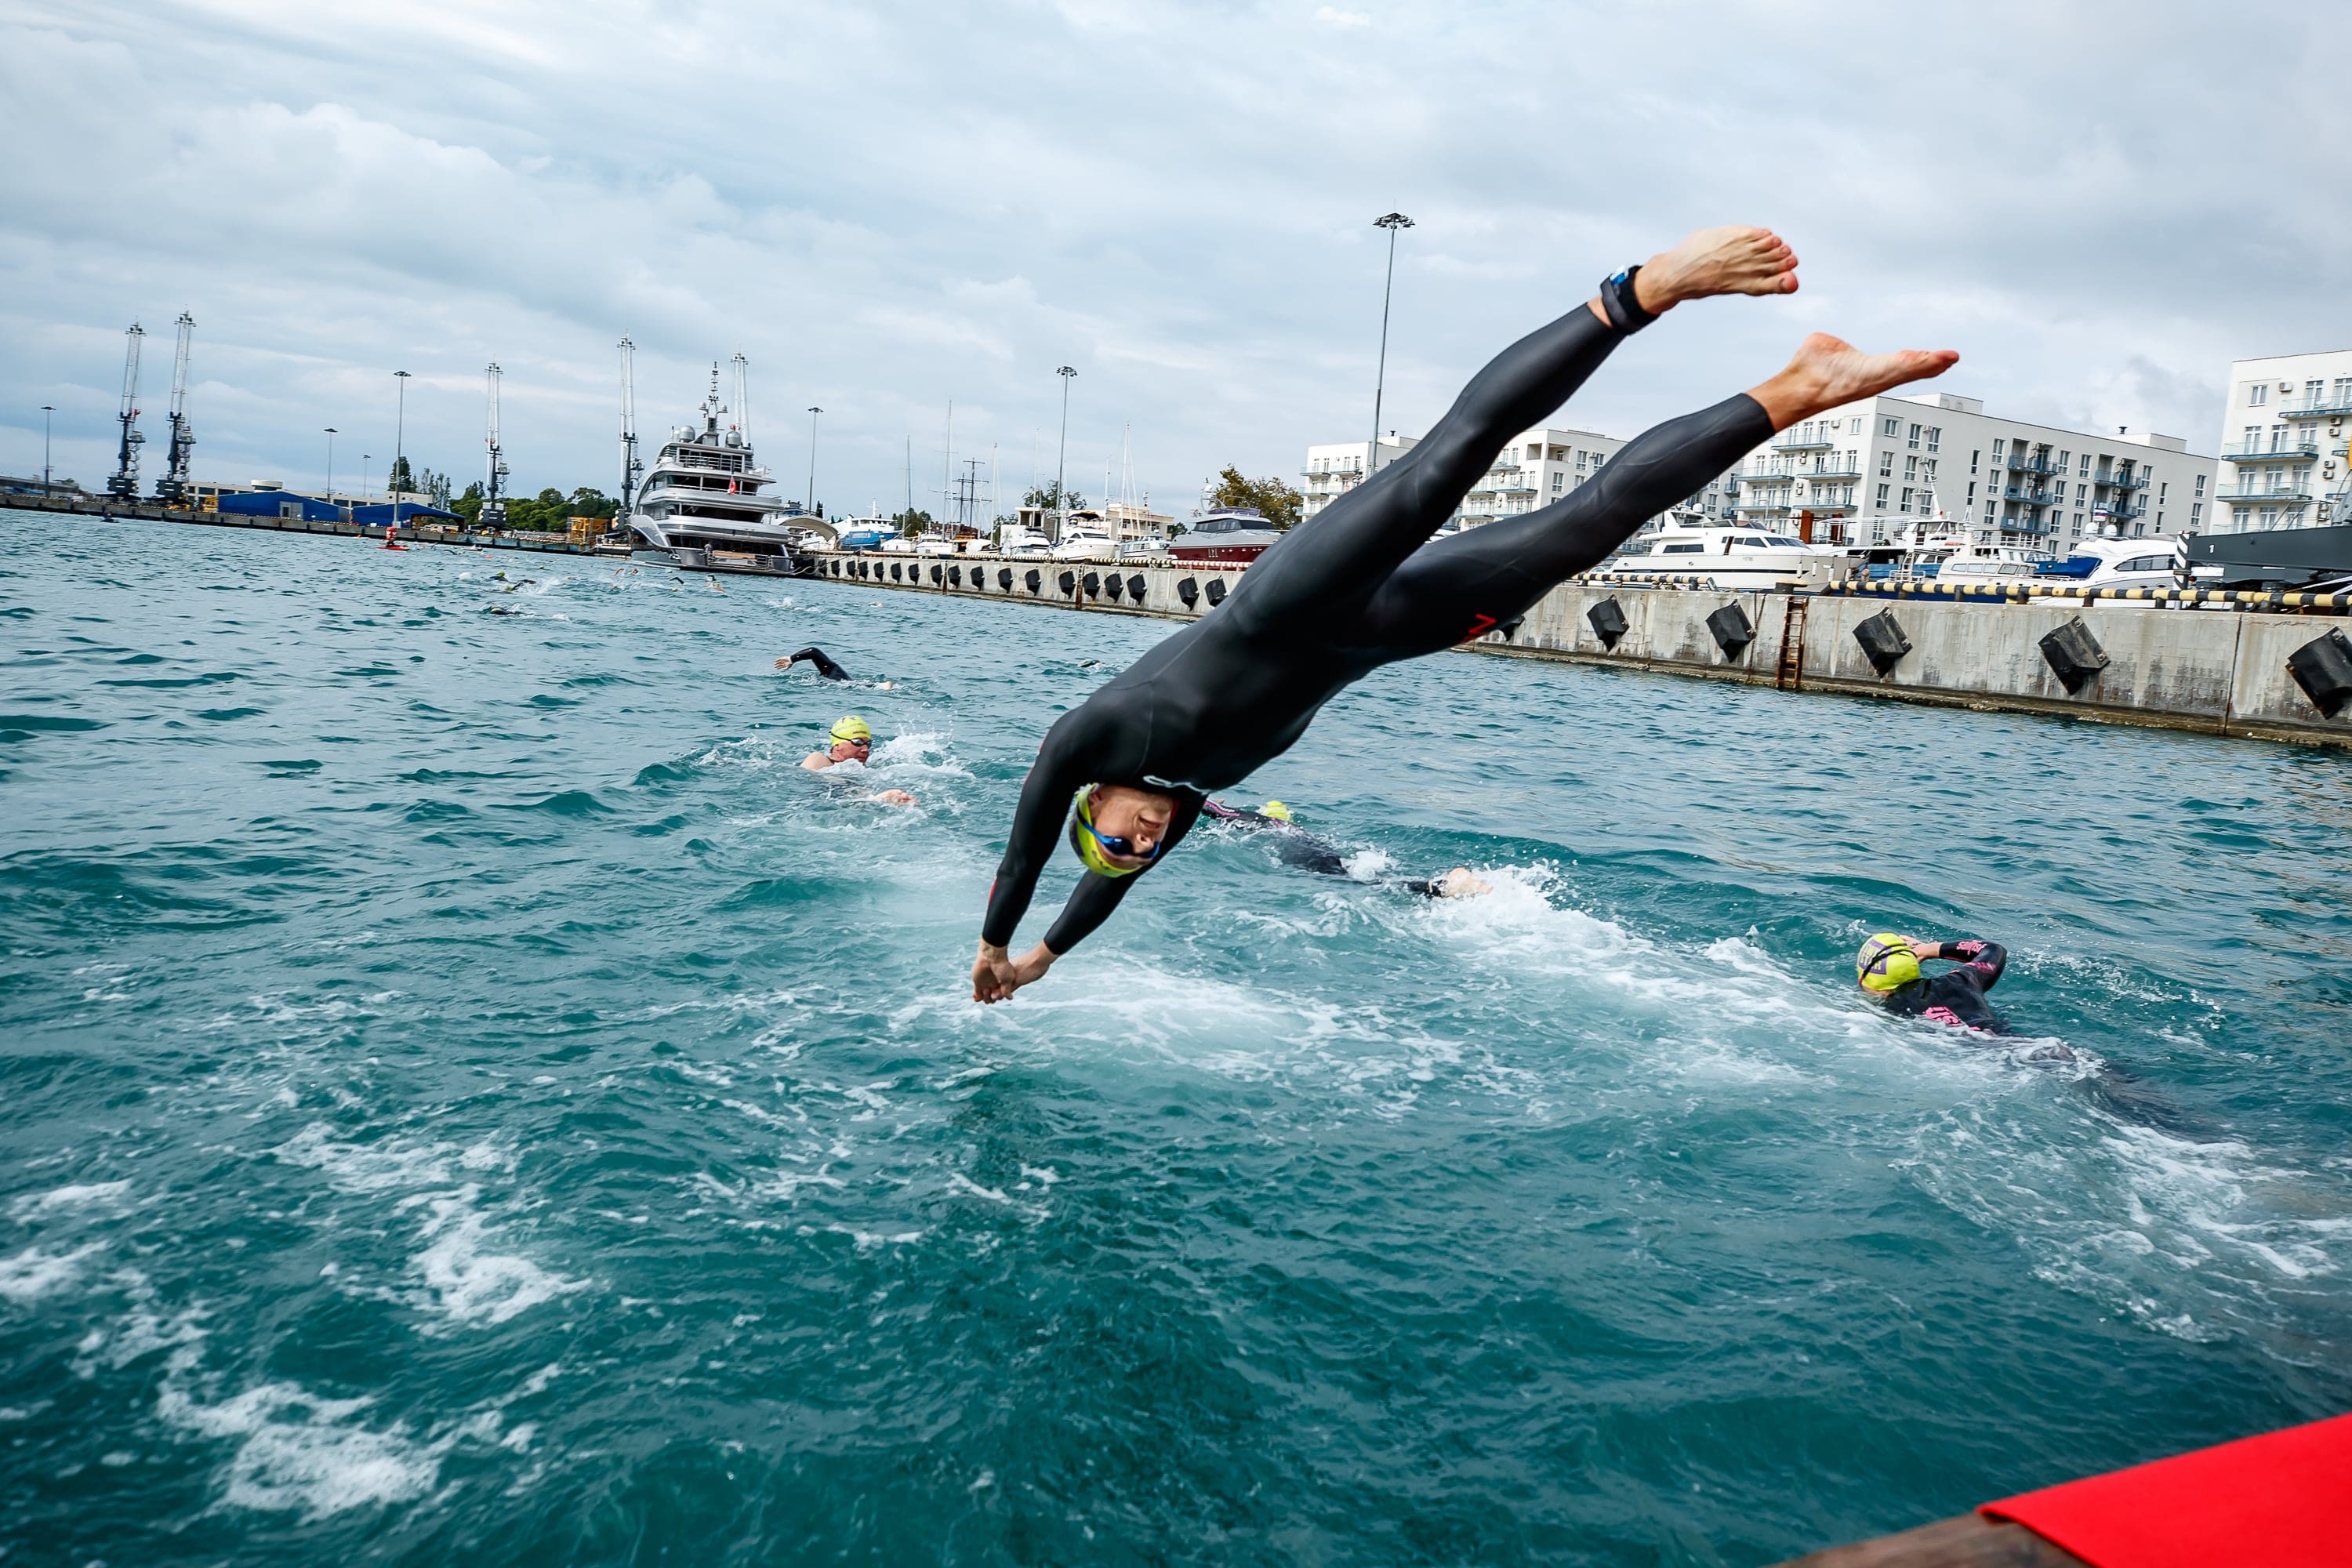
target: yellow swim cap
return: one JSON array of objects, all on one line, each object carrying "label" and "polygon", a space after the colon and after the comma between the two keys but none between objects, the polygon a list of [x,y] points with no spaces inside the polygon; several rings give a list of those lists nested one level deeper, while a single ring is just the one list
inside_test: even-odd
[{"label": "yellow swim cap", "polygon": [[1268,800],[1264,805],[1261,811],[1263,816],[1286,824],[1293,822],[1292,811],[1286,804],[1276,800]]},{"label": "yellow swim cap", "polygon": [[1857,978],[1863,988],[1878,993],[1890,993],[1919,978],[1921,973],[1918,959],[1906,938],[1890,933],[1878,933],[1864,943],[1857,959]]},{"label": "yellow swim cap", "polygon": [[831,738],[835,742],[871,742],[872,732],[866,721],[857,715],[845,715],[835,722],[830,732]]},{"label": "yellow swim cap", "polygon": [[1115,879],[1132,875],[1143,868],[1119,866],[1109,858],[1093,825],[1091,802],[1096,785],[1089,784],[1076,791],[1068,835],[1071,847],[1087,868],[1103,877]]}]

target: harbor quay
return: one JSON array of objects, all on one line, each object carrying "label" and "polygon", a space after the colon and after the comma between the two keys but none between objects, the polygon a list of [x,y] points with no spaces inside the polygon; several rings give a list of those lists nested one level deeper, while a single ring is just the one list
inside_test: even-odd
[{"label": "harbor quay", "polygon": [[[1831,584],[1819,588],[1751,591],[1619,581],[1602,573],[1560,584],[1525,616],[1463,646],[1478,653],[1615,666],[1807,691],[2076,718],[2280,742],[2352,746],[2352,595],[2133,589],[2118,591],[2005,588],[1938,596]],[[816,577],[868,586],[1116,614],[1190,619],[1213,611],[1247,569],[963,555],[953,559],[824,553],[812,560]]]}]

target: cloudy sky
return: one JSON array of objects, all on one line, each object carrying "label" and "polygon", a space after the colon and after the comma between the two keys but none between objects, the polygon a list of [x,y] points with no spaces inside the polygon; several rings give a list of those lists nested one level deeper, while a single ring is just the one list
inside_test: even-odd
[{"label": "cloudy sky", "polygon": [[951,399],[955,458],[995,458],[1008,491],[1055,463],[1062,363],[1072,364],[1068,470],[1090,495],[1130,429],[1138,484],[1181,513],[1220,466],[1295,477],[1308,441],[1359,438],[1370,425],[1383,254],[1371,218],[1396,208],[1417,220],[1398,248],[1385,425],[1418,432],[1495,349],[1585,297],[1597,277],[1703,223],[1770,224],[1804,259],[1799,297],[1693,307],[1629,347],[1562,419],[1619,435],[1757,381],[1813,328],[1874,346],[1953,346],[1964,358],[1948,384],[2002,413],[2084,426],[2147,425],[2213,450],[2229,358],[2352,344],[2339,279],[2352,260],[2352,11],[2317,4],[1577,4],[1054,0],[958,5],[644,3],[110,4],[0,2],[0,470],[38,469],[42,403],[55,404],[58,467],[93,484],[109,469],[125,325],[149,328],[142,403],[160,431],[174,314],[193,311],[197,478],[322,483],[330,424],[346,485],[367,451],[378,484],[394,437],[394,370],[408,369],[407,451],[464,481],[480,470],[484,363],[505,366],[505,437],[518,487],[615,486],[618,336],[635,339],[641,430],[688,418],[716,358],[750,356],[752,432],[789,491],[806,483],[810,405],[823,405],[815,489],[835,512],[905,501],[937,507]]}]

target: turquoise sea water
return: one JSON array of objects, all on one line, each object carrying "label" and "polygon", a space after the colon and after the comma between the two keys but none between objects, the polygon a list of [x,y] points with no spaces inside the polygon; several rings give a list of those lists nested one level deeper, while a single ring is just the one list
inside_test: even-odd
[{"label": "turquoise sea water", "polygon": [[[821,584],[687,580],[603,563],[0,515],[0,1543],[19,1562],[1756,1563],[1954,1513],[1994,1496],[2352,1407],[2351,759],[2324,752],[1828,699],[1460,655],[1388,670],[1341,700],[1244,795],[1277,795],[1359,857],[1360,882],[1286,869],[1262,840],[1204,830],[1045,984],[994,1010],[971,1005],[964,973],[1005,816],[1043,726],[1168,625]],[[1998,1045],[1875,1015],[1850,982],[1859,939],[1883,927],[2008,942],[2015,1039]],[[845,708],[885,738],[864,779],[794,765]],[[1380,879],[1476,866],[1495,895],[1433,905]],[[862,677],[845,691],[772,660],[815,641]]]}]

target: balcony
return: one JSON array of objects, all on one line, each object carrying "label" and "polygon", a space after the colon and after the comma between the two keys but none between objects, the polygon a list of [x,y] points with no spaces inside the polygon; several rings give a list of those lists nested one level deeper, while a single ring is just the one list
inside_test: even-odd
[{"label": "balcony", "polygon": [[2031,520],[2009,519],[2000,521],[1998,526],[2004,534],[2045,535],[2051,532],[2051,525]]},{"label": "balcony", "polygon": [[2352,390],[2290,400],[2281,403],[2274,411],[2279,416],[2290,419],[2314,419],[2324,418],[2339,420],[2352,415]]},{"label": "balcony", "polygon": [[2093,511],[2094,520],[2100,522],[2125,522],[2146,517],[2148,509],[2145,502],[2136,506],[2094,507]]},{"label": "balcony", "polygon": [[2026,506],[2042,507],[2053,504],[2053,495],[2049,491],[2012,486],[2000,492],[2000,499]]},{"label": "balcony", "polygon": [[1770,444],[1772,449],[1780,451],[1797,451],[1826,449],[1835,446],[1836,437],[1830,435],[1806,436],[1790,432],[1774,438]]},{"label": "balcony", "polygon": [[2126,490],[2147,489],[2150,482],[2148,474],[2144,471],[2130,473],[2119,471],[2110,475],[2102,475],[2094,481],[2098,486]]},{"label": "balcony", "polygon": [[2222,454],[2223,459],[2234,462],[2248,462],[2263,460],[2280,460],[2314,459],[2319,455],[2319,444],[2315,437],[2299,436],[2287,437],[2266,445],[2262,441],[2225,444]]},{"label": "balcony", "polygon": [[2040,458],[2027,458],[2011,456],[2005,462],[2011,472],[2021,472],[2045,476],[2054,475],[2062,471],[2051,459]]},{"label": "balcony", "polygon": [[2223,489],[2217,491],[2217,498],[2239,505],[2255,504],[2293,505],[2308,504],[2312,498],[2310,492],[2299,484],[2291,488],[2265,489],[2251,486],[2242,486],[2236,489]]},{"label": "balcony", "polygon": [[1739,513],[1785,512],[1791,508],[1786,498],[1774,500],[1742,500],[1735,503],[1732,510]]},{"label": "balcony", "polygon": [[1791,477],[1816,481],[1857,480],[1863,479],[1863,471],[1859,466],[1842,463],[1832,466],[1801,472]]}]

